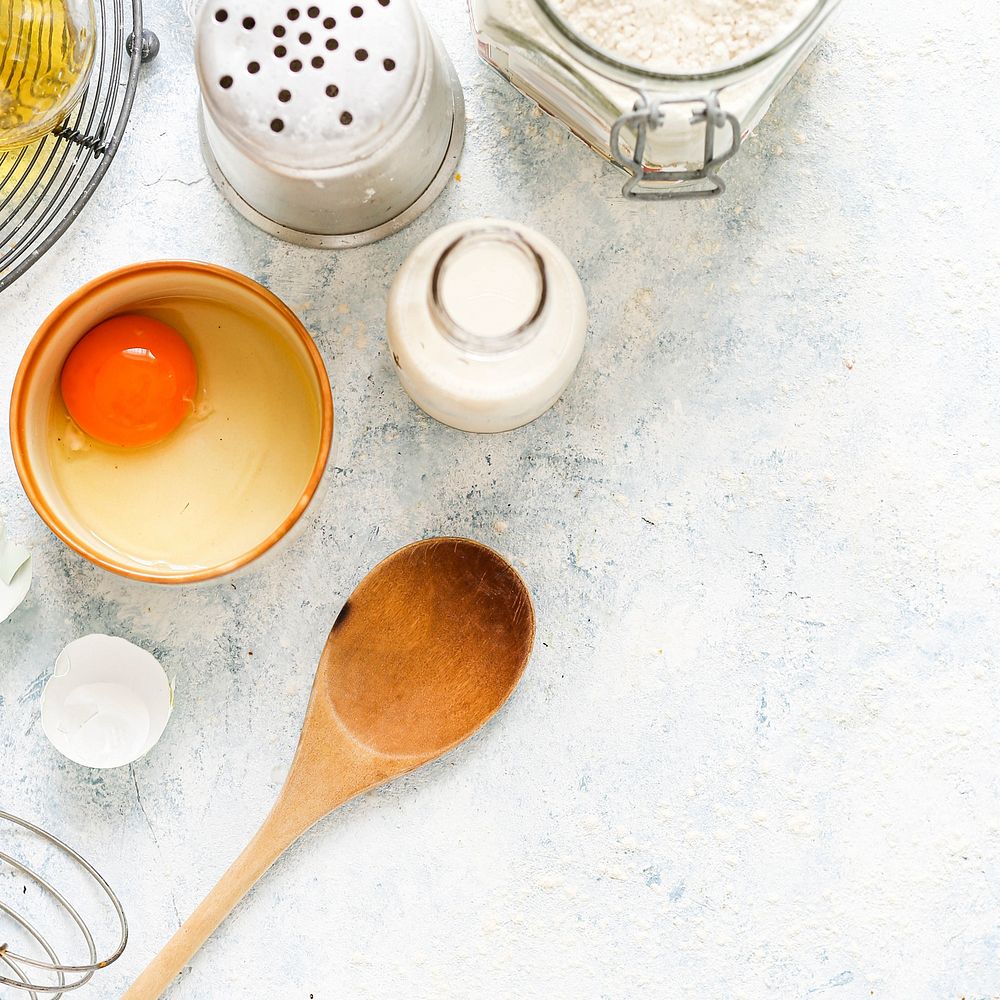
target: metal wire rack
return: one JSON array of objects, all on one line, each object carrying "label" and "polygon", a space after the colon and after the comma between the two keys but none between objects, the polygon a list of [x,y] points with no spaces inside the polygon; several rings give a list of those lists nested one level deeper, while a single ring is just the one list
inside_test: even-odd
[{"label": "metal wire rack", "polygon": [[[125,950],[128,937],[127,921],[121,904],[108,884],[92,865],[66,844],[32,823],[0,809],[0,844],[15,830],[24,832],[58,854],[86,878],[92,879],[99,891],[114,910],[120,935],[116,949],[105,958],[99,958],[93,934],[80,912],[54,885],[28,864],[0,850],[0,864],[39,887],[78,931],[86,945],[89,959],[86,963],[68,964],[61,961],[48,938],[12,906],[0,899],[0,934],[17,927],[36,950],[34,954],[23,954],[0,937],[0,986],[28,993],[32,1000],[38,1000],[39,994],[58,1000],[64,992],[77,989],[90,981],[95,973],[116,961]],[[37,981],[47,977],[48,981]]]},{"label": "metal wire rack", "polygon": [[91,78],[81,102],[52,134],[21,149],[0,155],[0,292],[12,284],[46,253],[74,222],[101,181],[121,143],[137,86],[140,64],[154,58],[160,46],[156,36],[142,26],[142,0],[95,0],[96,25],[95,56]]}]

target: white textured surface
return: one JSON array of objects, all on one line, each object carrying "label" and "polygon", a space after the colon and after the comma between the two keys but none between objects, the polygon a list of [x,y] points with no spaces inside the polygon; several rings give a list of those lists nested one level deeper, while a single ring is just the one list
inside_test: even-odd
[{"label": "white textured surface", "polygon": [[[996,672],[1000,587],[1000,324],[996,115],[988,104],[1000,66],[995,0],[846,4],[824,43],[726,174],[731,193],[715,203],[640,207],[618,200],[620,177],[478,64],[458,0],[427,2],[467,89],[471,124],[461,178],[414,227],[368,249],[332,254],[281,246],[242,222],[211,187],[197,150],[189,28],[177,0],[147,3],[164,48],[145,75],[132,129],[106,183],[66,240],[3,299],[2,396],[7,397],[20,351],[47,309],[89,277],[136,259],[173,255],[219,261],[265,281],[304,316],[333,372],[341,446],[320,523],[278,562],[231,588],[175,591],[139,588],[88,567],[52,539],[23,500],[6,448],[0,460],[0,501],[12,536],[32,546],[36,581],[28,600],[0,630],[0,799],[76,842],[121,891],[133,928],[127,955],[86,995],[115,996],[199,900],[266,813],[291,754],[318,654],[340,601],[376,559],[420,535],[463,532],[496,545],[522,568],[539,607],[539,647],[523,684],[500,719],[458,753],[347,807],[296,846],[202,952],[170,998],[805,998],[933,1000],[1000,996],[1000,681]],[[589,348],[564,400],[533,426],[502,437],[465,437],[424,418],[398,386],[383,344],[383,303],[395,266],[435,226],[484,211],[518,218],[552,235],[580,267],[593,308]],[[151,650],[177,680],[177,708],[158,747],[132,769],[100,773],[69,765],[46,743],[38,722],[38,694],[59,648],[91,630],[121,634]]]}]

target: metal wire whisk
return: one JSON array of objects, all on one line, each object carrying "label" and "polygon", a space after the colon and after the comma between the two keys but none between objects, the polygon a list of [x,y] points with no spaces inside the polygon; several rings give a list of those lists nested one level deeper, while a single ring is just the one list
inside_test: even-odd
[{"label": "metal wire whisk", "polygon": [[[64,992],[77,989],[90,981],[96,972],[108,966],[120,957],[126,946],[128,934],[127,921],[121,904],[104,878],[78,853],[50,833],[25,820],[0,810],[0,822],[12,824],[34,835],[69,858],[97,883],[115,910],[121,930],[120,942],[109,957],[99,960],[93,936],[87,924],[76,908],[45,878],[26,864],[0,850],[0,861],[36,884],[64,911],[82,935],[89,953],[89,961],[84,964],[64,964],[44,935],[25,918],[0,898],[0,912],[12,921],[37,943],[47,960],[15,952],[0,936],[0,985],[27,992],[36,1000],[39,994],[58,1000]],[[56,984],[40,984],[32,981],[40,972],[55,977]],[[12,971],[17,978],[5,975],[4,971]]]}]

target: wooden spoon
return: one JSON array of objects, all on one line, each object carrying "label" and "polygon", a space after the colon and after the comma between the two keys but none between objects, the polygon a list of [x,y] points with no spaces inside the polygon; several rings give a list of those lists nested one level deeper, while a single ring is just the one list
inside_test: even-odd
[{"label": "wooden spoon", "polygon": [[440,756],[470,736],[497,712],[517,685],[530,655],[534,637],[534,612],[528,592],[517,572],[496,552],[472,540],[449,538],[416,542],[387,557],[363,579],[338,616],[321,657],[296,754],[279,799],[254,838],[210,893],[123,996],[123,1000],[155,1000],[233,908],[280,855],[315,822],[355,796]]}]

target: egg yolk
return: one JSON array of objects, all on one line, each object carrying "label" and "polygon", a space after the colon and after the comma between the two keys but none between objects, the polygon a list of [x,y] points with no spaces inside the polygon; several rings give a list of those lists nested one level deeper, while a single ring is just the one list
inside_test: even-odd
[{"label": "egg yolk", "polygon": [[153,444],[168,436],[192,411],[197,385],[197,368],[191,348],[177,331],[160,321],[140,315],[122,315],[102,322],[82,337],[69,354],[61,374],[61,393],[70,415],[85,433],[107,444],[132,447]]}]

